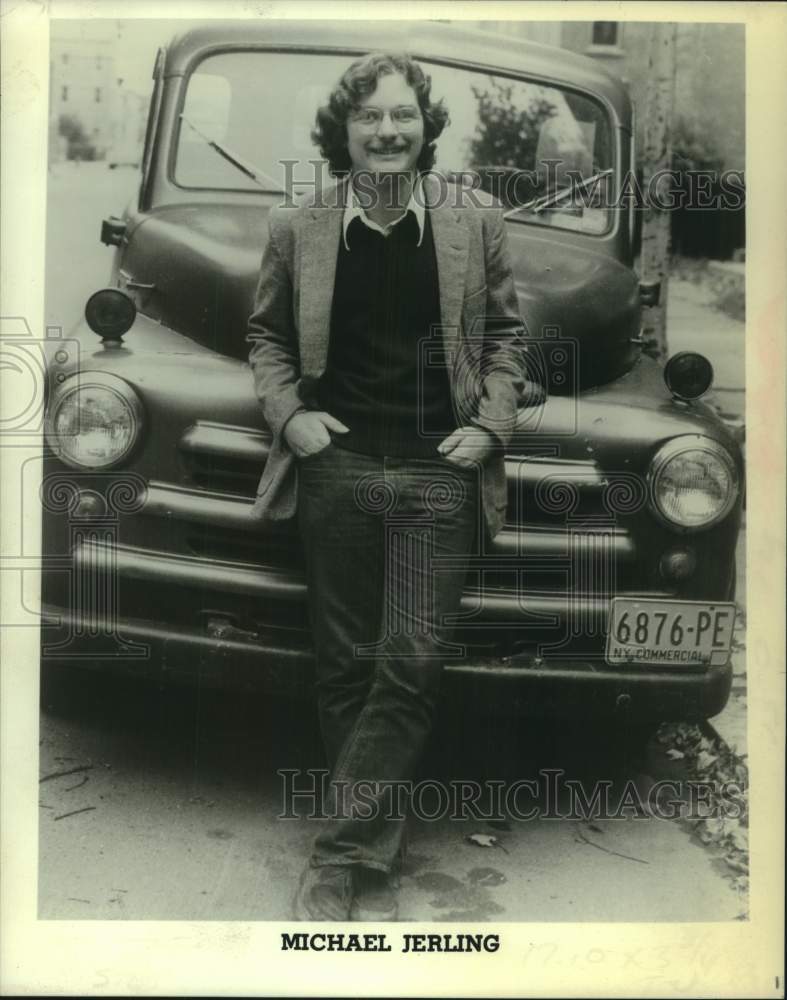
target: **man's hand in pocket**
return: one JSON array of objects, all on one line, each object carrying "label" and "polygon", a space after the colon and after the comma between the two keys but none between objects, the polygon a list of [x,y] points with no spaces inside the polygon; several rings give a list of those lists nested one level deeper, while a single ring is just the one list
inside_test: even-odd
[{"label": "man's hand in pocket", "polygon": [[493,433],[485,429],[472,425],[468,425],[457,429],[440,443],[437,450],[447,459],[462,467],[471,467],[483,462],[499,448],[499,441]]},{"label": "man's hand in pocket", "polygon": [[305,457],[320,451],[327,447],[331,442],[329,431],[341,433],[346,433],[350,430],[340,421],[324,411],[303,411],[295,414],[287,421],[283,433],[284,438],[288,446],[297,457]]}]

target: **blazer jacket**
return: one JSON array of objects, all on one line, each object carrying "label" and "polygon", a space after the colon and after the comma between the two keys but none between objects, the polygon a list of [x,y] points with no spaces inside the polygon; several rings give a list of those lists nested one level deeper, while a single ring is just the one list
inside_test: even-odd
[{"label": "blazer jacket", "polygon": [[[432,174],[424,175],[422,189],[431,220],[438,273],[442,339],[458,426],[473,424],[494,432],[501,446],[481,467],[483,512],[490,536],[494,536],[504,522],[507,496],[504,453],[515,426],[518,407],[543,401],[541,386],[527,379],[524,334],[508,253],[505,224],[500,206],[486,192],[463,189]],[[251,515],[265,522],[287,519],[295,515],[297,494],[297,460],[283,437],[283,428],[294,412],[309,407],[310,391],[326,367],[335,274],[347,189],[346,181],[293,203],[270,210],[269,231],[247,337],[256,393],[273,438]]]}]

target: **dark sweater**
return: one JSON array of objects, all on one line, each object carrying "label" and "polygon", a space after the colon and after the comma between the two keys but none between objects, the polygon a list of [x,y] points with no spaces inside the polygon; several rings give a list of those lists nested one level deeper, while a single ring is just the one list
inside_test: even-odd
[{"label": "dark sweater", "polygon": [[[418,224],[411,212],[385,236],[368,228],[356,217],[347,229],[348,251],[340,239],[333,298],[327,366],[316,387],[318,405],[351,428],[348,434],[331,434],[335,445],[367,454],[414,457],[434,455],[438,443],[455,428],[448,376],[442,355],[440,336],[430,331],[440,323],[439,281],[428,210],[425,214],[423,241],[418,247]],[[429,339],[430,351],[420,342]]]}]

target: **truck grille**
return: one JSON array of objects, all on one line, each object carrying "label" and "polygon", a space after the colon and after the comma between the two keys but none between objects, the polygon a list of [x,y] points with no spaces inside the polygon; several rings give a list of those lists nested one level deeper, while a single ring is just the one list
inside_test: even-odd
[{"label": "truck grille", "polygon": [[[181,605],[202,608],[201,615],[225,615],[250,634],[292,629],[302,633],[307,629],[302,554],[296,527],[291,523],[263,529],[251,516],[251,507],[270,446],[270,436],[254,429],[200,421],[184,432],[179,445],[186,473],[180,482],[150,480],[142,508],[136,516],[132,547],[120,537],[118,568],[136,608],[150,602],[149,614],[155,618],[157,597],[168,581],[193,594]],[[634,542],[627,527],[609,514],[604,502],[609,483],[595,462],[543,456],[508,457],[509,521],[486,551],[480,550],[470,561],[460,629],[488,647],[515,649],[550,635],[581,637],[586,652],[589,637],[599,650],[603,643],[609,599],[614,595],[667,596],[659,587],[643,585],[644,569],[637,563]],[[96,554],[92,545],[82,547],[80,560]]]},{"label": "truck grille", "polygon": [[203,490],[253,498],[270,446],[270,436],[251,429],[204,421],[199,421],[185,432],[179,443],[179,449],[183,457],[188,475],[193,484]]}]

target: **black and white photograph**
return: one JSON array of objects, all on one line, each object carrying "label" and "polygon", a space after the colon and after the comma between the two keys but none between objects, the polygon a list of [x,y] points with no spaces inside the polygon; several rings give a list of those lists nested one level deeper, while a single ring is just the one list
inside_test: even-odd
[{"label": "black and white photograph", "polygon": [[[763,528],[751,466],[768,467],[762,386],[772,386],[774,434],[783,433],[783,371],[746,377],[763,358],[754,336],[783,352],[783,295],[751,318],[751,49],[739,4],[703,19],[700,5],[639,5],[634,19],[592,20],[594,6],[569,19],[529,17],[527,4],[442,5],[389,19],[382,4],[351,18],[312,8],[254,12],[186,4],[74,7],[47,4],[43,233],[38,324],[4,295],[1,367],[14,404],[3,403],[1,450],[24,500],[3,541],[5,637],[25,634],[35,683],[37,783],[31,921],[80,935],[154,926],[261,926],[282,974],[352,953],[387,952],[408,970],[402,983],[331,984],[332,995],[390,995],[413,988],[419,960],[493,970],[516,930],[519,976],[537,967],[557,991],[623,957],[581,936],[576,951],[549,950],[569,925],[613,925],[623,939],[644,925],[687,930],[684,976],[664,973],[682,946],[628,948],[628,995],[709,995],[725,949],[693,935],[750,933],[759,829],[749,796],[754,743],[761,735],[775,754],[783,737],[783,653],[751,630],[752,549],[746,534]],[[783,966],[763,970],[751,955],[716,995],[784,995]],[[117,980],[97,953],[87,992],[155,994],[149,980]],[[269,992],[265,977],[244,987],[250,996]],[[775,465],[771,500],[782,494],[781,466]],[[201,987],[184,967],[181,993]]]}]

